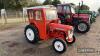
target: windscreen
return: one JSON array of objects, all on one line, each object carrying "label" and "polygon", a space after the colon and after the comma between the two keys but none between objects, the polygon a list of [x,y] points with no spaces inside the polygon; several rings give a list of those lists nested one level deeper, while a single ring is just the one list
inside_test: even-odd
[{"label": "windscreen", "polygon": [[65,14],[66,13],[71,13],[70,6],[66,6],[66,4],[63,9],[65,10],[63,10]]},{"label": "windscreen", "polygon": [[54,20],[58,18],[57,13],[58,12],[54,9],[47,9],[46,12],[46,16],[47,20]]}]

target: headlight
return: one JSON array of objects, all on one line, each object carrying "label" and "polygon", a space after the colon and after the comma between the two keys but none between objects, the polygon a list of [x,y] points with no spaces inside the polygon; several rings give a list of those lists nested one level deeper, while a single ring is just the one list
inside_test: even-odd
[{"label": "headlight", "polygon": [[72,38],[73,36],[73,29],[72,29],[68,31],[68,38]]}]

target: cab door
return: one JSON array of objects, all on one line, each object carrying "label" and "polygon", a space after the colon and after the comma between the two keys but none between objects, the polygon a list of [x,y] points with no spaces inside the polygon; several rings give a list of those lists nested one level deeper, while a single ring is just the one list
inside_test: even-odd
[{"label": "cab door", "polygon": [[[38,30],[40,38],[41,39],[45,40],[46,38],[46,29],[44,17],[43,12],[43,10],[37,9],[32,11],[28,14],[31,14],[31,16],[28,16],[32,19],[29,20],[32,24],[36,26]],[[32,16],[33,16],[34,17],[32,17]]]},{"label": "cab door", "polygon": [[38,27],[40,38],[44,40],[46,39],[46,26],[44,17],[44,13],[43,10],[35,10],[35,21],[37,25],[36,26]]}]

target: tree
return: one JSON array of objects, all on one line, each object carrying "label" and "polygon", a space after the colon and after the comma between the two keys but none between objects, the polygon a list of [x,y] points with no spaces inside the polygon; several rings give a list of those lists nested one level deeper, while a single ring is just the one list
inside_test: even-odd
[{"label": "tree", "polygon": [[29,3],[28,7],[37,6],[41,5],[43,4],[39,3],[35,0],[33,0],[33,1]]},{"label": "tree", "polygon": [[21,9],[23,7],[27,6],[27,0],[22,1],[24,0],[10,0],[10,2],[8,4],[7,8],[10,9]]},{"label": "tree", "polygon": [[4,8],[7,9],[20,9],[25,6],[27,5],[27,1],[26,0],[22,1],[24,0],[0,0],[0,9]]},{"label": "tree", "polygon": [[0,2],[0,9],[4,8],[4,6],[2,2]]},{"label": "tree", "polygon": [[16,10],[21,9],[24,7],[33,6],[42,5],[35,0],[0,0],[0,9],[4,8],[7,9],[12,9]]},{"label": "tree", "polygon": [[52,4],[52,0],[45,0],[43,4],[44,5],[51,5]]},{"label": "tree", "polygon": [[52,5],[56,6],[57,4],[61,4],[60,0],[53,0]]}]

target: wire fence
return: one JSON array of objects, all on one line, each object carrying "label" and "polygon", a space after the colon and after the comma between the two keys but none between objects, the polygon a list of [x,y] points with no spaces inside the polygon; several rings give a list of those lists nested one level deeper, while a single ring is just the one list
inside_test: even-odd
[{"label": "wire fence", "polygon": [[12,10],[6,10],[6,15],[2,17],[1,13],[0,16],[0,24],[4,24],[13,23],[23,23],[27,21],[27,16],[23,16],[23,11],[19,10],[20,11]]}]

